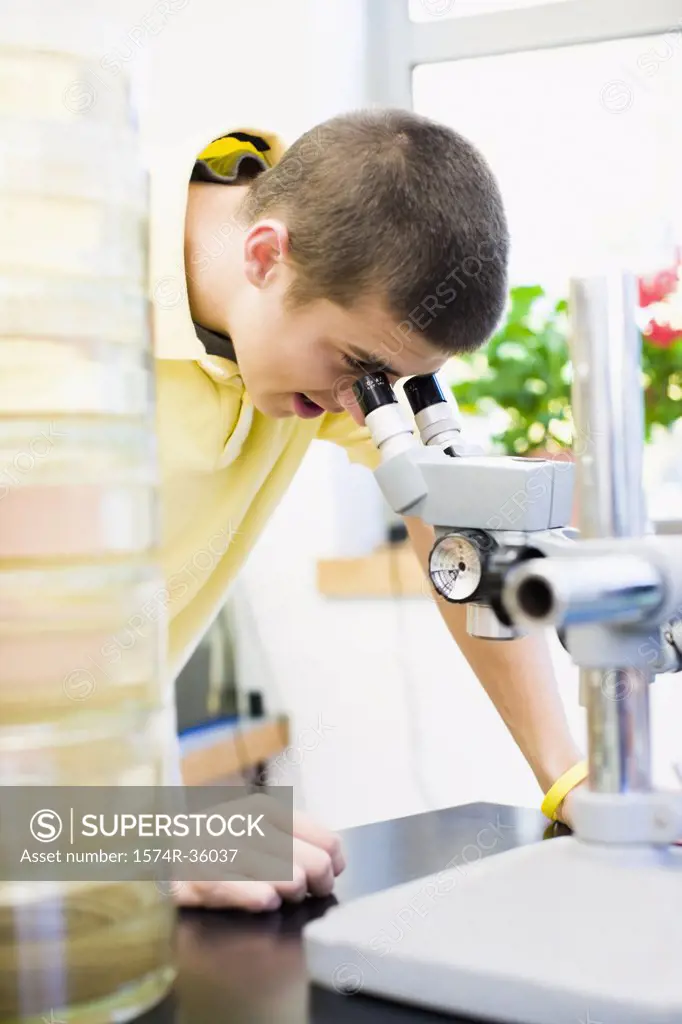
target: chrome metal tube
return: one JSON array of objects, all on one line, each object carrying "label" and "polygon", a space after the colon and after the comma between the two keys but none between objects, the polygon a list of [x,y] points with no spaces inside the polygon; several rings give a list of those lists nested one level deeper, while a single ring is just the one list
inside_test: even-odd
[{"label": "chrome metal tube", "polygon": [[664,584],[655,568],[642,558],[634,556],[533,559],[523,563],[509,574],[505,582],[503,602],[512,620],[531,627],[550,626],[557,627],[593,623],[635,623],[648,619],[661,604],[665,595]]},{"label": "chrome metal tube", "polygon": [[468,603],[466,607],[467,616],[466,617],[467,631],[470,636],[486,639],[497,640],[507,640],[516,639],[524,635],[524,631],[519,626],[507,627],[498,618],[492,608],[487,605],[474,603]]},{"label": "chrome metal tube", "polygon": [[644,791],[650,788],[649,686],[650,674],[634,668],[618,668],[613,670],[593,669],[581,669],[581,684],[585,692],[588,714],[588,727],[590,788],[600,792]]},{"label": "chrome metal tube", "polygon": [[[644,426],[642,385],[640,380],[641,338],[635,322],[636,296],[635,279],[628,274],[571,281],[570,296],[573,379],[572,398],[581,536],[588,538],[642,536],[647,528],[642,481]],[[601,793],[650,789],[651,780],[648,690],[651,676],[625,666],[616,666],[610,671],[581,668],[581,689],[586,695],[588,724],[589,786]],[[608,695],[617,692],[618,700]]]}]

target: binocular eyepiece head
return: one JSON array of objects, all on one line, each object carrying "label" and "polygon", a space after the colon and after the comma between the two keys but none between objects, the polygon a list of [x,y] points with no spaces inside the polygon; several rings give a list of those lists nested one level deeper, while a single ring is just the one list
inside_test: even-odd
[{"label": "binocular eyepiece head", "polygon": [[[360,408],[365,416],[383,406],[390,405],[397,402],[396,396],[386,375],[382,372],[366,374],[353,385],[353,392]],[[435,374],[413,376],[406,381],[403,389],[414,416],[430,407],[447,401]]]}]

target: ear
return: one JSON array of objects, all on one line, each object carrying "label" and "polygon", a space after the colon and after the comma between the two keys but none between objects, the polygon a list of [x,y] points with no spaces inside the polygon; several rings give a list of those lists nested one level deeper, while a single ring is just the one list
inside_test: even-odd
[{"label": "ear", "polygon": [[245,237],[244,246],[245,271],[248,281],[257,287],[263,287],[273,279],[277,266],[287,259],[289,248],[289,238],[287,226],[281,221],[272,219],[258,221],[250,228]]}]

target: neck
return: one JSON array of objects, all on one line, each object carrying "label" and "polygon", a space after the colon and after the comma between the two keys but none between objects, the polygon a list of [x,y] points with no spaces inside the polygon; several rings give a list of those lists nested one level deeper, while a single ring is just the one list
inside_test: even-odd
[{"label": "neck", "polygon": [[193,320],[210,330],[230,335],[229,311],[240,283],[244,228],[239,221],[238,208],[248,186],[207,183],[191,183],[189,187],[185,231],[185,269],[189,303]]}]

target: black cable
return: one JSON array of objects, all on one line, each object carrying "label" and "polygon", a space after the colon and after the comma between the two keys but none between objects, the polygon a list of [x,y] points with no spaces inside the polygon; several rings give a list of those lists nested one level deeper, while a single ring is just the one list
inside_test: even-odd
[{"label": "black cable", "polygon": [[[242,586],[241,591],[237,588],[240,606],[245,612],[251,628],[256,639],[257,649],[261,652],[266,664],[266,671],[270,681],[271,690],[275,691],[276,702],[281,703],[281,694],[275,683],[275,677],[259,627],[250,602],[246,592],[246,588]],[[258,781],[255,781],[247,776],[251,769],[244,731],[241,725],[242,719],[241,711],[238,706],[238,717],[235,729],[235,745],[239,751],[239,759],[240,763],[239,772],[243,783],[252,794],[260,788]],[[237,631],[233,628],[233,634],[236,638]],[[261,696],[261,710],[263,710],[262,695]],[[250,691],[251,698],[254,691]]]},{"label": "black cable", "polygon": [[[230,659],[234,673],[237,704],[236,713],[236,719],[232,731],[232,735],[237,755],[238,764],[236,774],[240,777],[241,783],[251,794],[257,787],[247,774],[249,770],[249,755],[242,723],[242,716],[239,704],[237,658],[235,654],[236,636],[235,624],[230,612],[230,605],[227,601],[225,605],[221,610],[218,617],[209,629],[220,629],[220,642],[223,648],[224,655],[226,645],[231,644]],[[224,677],[221,683],[220,692],[225,693],[227,681]],[[209,687],[210,685],[210,676],[212,669],[209,662]],[[226,771],[226,777],[236,773]]]}]

